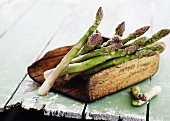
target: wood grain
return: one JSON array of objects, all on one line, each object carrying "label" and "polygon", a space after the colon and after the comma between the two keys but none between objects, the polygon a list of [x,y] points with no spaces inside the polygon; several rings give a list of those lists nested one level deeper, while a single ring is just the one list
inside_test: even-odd
[{"label": "wood grain", "polygon": [[[1,60],[0,61],[1,65],[0,72],[1,77],[0,84],[1,91],[5,92],[6,93],[1,93],[1,95],[0,99],[4,99],[0,101],[1,106],[0,108],[2,112],[4,108],[4,107],[17,88],[18,85],[22,80],[27,72],[27,66],[33,62],[38,56],[43,49],[50,40],[56,33],[62,22],[67,13],[70,9],[69,7],[71,3],[67,4],[63,2],[59,2],[55,0],[50,0],[50,2],[45,0],[40,0],[42,1],[37,2],[32,9],[17,22],[14,27],[11,28],[0,40],[0,46],[1,44],[0,52],[0,56]],[[60,16],[57,15],[55,11],[56,11],[60,12]]]},{"label": "wood grain", "polygon": [[[151,83],[150,87],[157,85],[161,86],[162,91],[161,92],[161,93],[150,101],[150,108],[149,115],[150,121],[168,121],[170,118],[170,104],[169,106],[170,98],[170,93],[169,95],[170,87],[170,78],[169,73],[170,63],[169,65],[170,59],[170,39],[170,35],[166,36],[168,37],[162,39],[163,43],[164,41],[166,45],[166,47],[165,51],[161,54],[160,59],[160,65],[158,73],[151,78]],[[170,1],[168,1],[164,0],[160,2],[161,1],[155,0],[157,1],[153,1],[152,5],[153,17],[153,29],[152,33],[154,33],[163,28],[170,28],[170,20],[169,22],[170,17],[167,12],[168,11],[170,11],[170,6],[169,8],[170,2]]]},{"label": "wood grain", "polygon": [[114,67],[111,67],[100,72],[90,77],[88,84],[89,100],[94,100],[115,92],[116,92],[124,88],[128,87],[144,80],[152,76],[157,72],[159,65],[159,54],[157,54],[157,55],[149,57],[145,57],[141,59],[136,59],[119,65]]}]

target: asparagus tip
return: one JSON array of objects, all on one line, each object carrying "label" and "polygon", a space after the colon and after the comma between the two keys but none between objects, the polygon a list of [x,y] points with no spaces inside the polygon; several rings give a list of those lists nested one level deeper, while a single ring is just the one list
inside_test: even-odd
[{"label": "asparagus tip", "polygon": [[122,37],[123,35],[124,30],[125,32],[125,22],[123,21],[124,22],[120,23],[116,29],[116,33],[114,33]]},{"label": "asparagus tip", "polygon": [[145,26],[135,31],[135,33],[139,36],[145,33],[150,27],[151,26]]},{"label": "asparagus tip", "polygon": [[125,21],[124,21],[117,26],[121,26],[125,32]]},{"label": "asparagus tip", "polygon": [[102,7],[99,7],[99,8],[96,15],[96,19],[101,19],[99,20],[103,19],[103,12]]}]

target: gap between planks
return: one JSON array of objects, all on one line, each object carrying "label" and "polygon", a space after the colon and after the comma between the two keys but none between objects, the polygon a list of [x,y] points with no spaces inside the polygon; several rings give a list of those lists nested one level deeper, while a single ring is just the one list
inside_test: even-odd
[{"label": "gap between planks", "polygon": [[[43,46],[39,53],[35,58],[33,61],[34,62],[38,60],[38,58],[39,60],[41,56],[45,54],[44,53],[46,50],[49,44],[53,41],[54,37],[58,34],[58,29],[56,29],[56,30],[45,45],[44,44],[44,48]],[[11,108],[7,107],[7,105],[13,97],[18,89],[21,85],[24,80],[28,75],[28,73],[26,73],[19,84],[18,84],[16,89],[15,90],[12,94],[11,96],[5,105],[5,108],[3,109],[9,109]],[[12,28],[19,20],[20,19],[25,15],[24,13],[26,13],[30,10],[27,9],[27,11],[25,11],[14,23],[10,28]],[[87,104],[88,103],[86,103],[83,108],[82,115],[81,114],[82,118],[82,119],[86,119],[84,117]],[[59,27],[60,28],[64,26],[64,20]],[[44,104],[41,110],[46,110],[44,109],[46,105],[47,104]],[[15,105],[18,106],[22,106],[22,100],[19,105]],[[67,18],[67,14],[63,19],[63,20]],[[0,39],[7,31],[1,36],[0,34]],[[30,6],[31,9],[33,6]]]}]

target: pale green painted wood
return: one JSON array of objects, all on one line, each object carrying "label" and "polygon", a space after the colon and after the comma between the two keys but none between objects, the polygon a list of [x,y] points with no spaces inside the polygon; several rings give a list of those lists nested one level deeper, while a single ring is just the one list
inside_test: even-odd
[{"label": "pale green painted wood", "polygon": [[43,109],[44,115],[51,116],[63,117],[80,119],[82,118],[82,114],[84,107],[84,103],[80,102],[74,100],[57,93],[50,92],[45,96],[39,96],[37,92],[37,88],[38,89],[40,85],[32,80],[27,76],[22,83],[18,89],[14,96],[7,105],[6,109],[9,109],[19,104],[23,107],[22,108],[29,110],[29,109],[33,109],[38,110],[38,111]]},{"label": "pale green painted wood", "polygon": [[[34,91],[29,93],[25,94],[25,96],[21,96],[23,93],[25,89],[25,80],[31,80],[27,77],[21,84],[21,85],[18,89],[13,97],[9,102],[6,107],[6,109],[9,109],[16,104],[21,104],[22,108],[27,109],[34,109],[39,110],[43,108],[44,114],[45,115],[50,115],[60,117],[75,118],[79,119],[82,118],[82,114],[84,107],[84,103],[80,102],[79,102],[76,100],[69,98],[57,93],[50,93],[46,96],[44,96],[42,97],[37,95],[37,90]],[[70,45],[70,44],[75,42],[78,41],[67,37],[70,33],[72,31],[72,27],[77,24],[74,20],[80,21],[80,18],[76,18],[77,15],[72,15],[73,12],[70,12],[68,15],[67,19],[62,23],[58,32],[54,38],[52,38],[52,41],[48,47],[49,48],[45,50],[42,55],[44,55],[46,51],[47,51],[60,46],[64,46],[65,43]],[[75,3],[77,6],[73,9],[76,10],[77,10],[81,8],[83,4],[80,7],[79,3],[78,5],[79,1],[75,2],[75,1],[69,6],[73,7]],[[72,37],[80,35],[80,31],[77,31]],[[62,42],[63,41],[57,38],[63,37],[68,38]],[[87,25],[84,25],[85,29],[87,29]],[[70,39],[69,43],[67,40],[69,40]],[[85,15],[84,18],[86,18]],[[31,87],[31,85],[28,86]],[[81,14],[80,12],[79,15]],[[95,12],[94,15],[95,17]],[[91,23],[93,22],[92,20]]]},{"label": "pale green painted wood", "polygon": [[[30,11],[19,20],[14,27],[12,27],[2,38],[1,36],[0,43],[1,46],[0,51],[0,61],[1,65],[0,70],[0,88],[1,88],[0,92],[1,96],[0,97],[1,111],[3,111],[3,109],[9,98],[15,90],[27,72],[27,67],[35,60],[37,56],[42,50],[45,46],[48,41],[52,38],[60,26],[66,16],[71,7],[75,4],[62,2],[58,0],[49,0],[51,1],[43,0],[39,0]],[[2,91],[6,93],[1,93]],[[2,87],[6,86],[6,88]]]},{"label": "pale green painted wood", "polygon": [[[101,25],[101,28],[102,32],[106,32],[105,34],[109,33],[113,34],[114,33],[114,29],[120,22],[124,20],[126,25],[125,35],[124,37],[136,29],[146,25],[151,25],[152,18],[151,7],[151,3],[145,0],[143,1],[137,1],[133,0],[127,1],[113,1],[113,0],[106,3],[106,2],[102,1],[101,4],[106,12],[105,18],[105,22],[103,21],[104,25]],[[86,115],[86,119],[95,119],[95,120],[99,119],[108,120],[117,120],[121,119],[124,121],[128,121],[132,120],[133,121],[137,121],[146,120],[147,105],[146,104],[140,107],[135,107],[131,106],[131,102],[132,98],[129,92],[130,88],[126,88],[128,89],[123,90],[112,95],[108,96],[105,98],[89,104],[87,104]],[[150,79],[138,84],[142,89],[143,87],[143,91],[146,91],[149,87]],[[151,30],[149,30],[145,35],[147,36],[151,34]]]},{"label": "pale green painted wood", "polygon": [[[154,2],[151,4],[147,1],[136,2],[133,0],[129,1],[109,1],[107,4],[101,1],[99,2],[93,1],[95,2],[87,1],[78,7],[75,7],[72,12],[69,13],[70,17],[67,19],[65,19],[65,24],[60,26],[60,30],[53,39],[51,43],[45,51],[45,52],[60,46],[74,44],[81,36],[87,28],[88,24],[90,25],[93,20],[93,16],[91,13],[99,7],[96,6],[103,6],[105,11],[107,11],[106,15],[104,20],[99,28],[103,33],[105,35],[112,36],[113,30],[112,28],[116,26],[121,21],[125,19],[127,27],[126,35],[133,30],[144,24],[150,25],[151,21],[152,21],[151,17],[151,13],[155,6]],[[98,119],[96,118],[103,119],[108,119],[112,118],[118,120],[119,116],[124,120],[145,120],[146,112],[146,105],[136,108],[130,105],[132,99],[129,93],[129,88],[126,89],[112,95],[87,105],[86,114],[87,119],[91,118]],[[150,120],[159,120],[168,119],[169,115],[168,116],[168,106],[165,100],[165,94],[164,98],[160,98],[161,94],[150,103]],[[65,112],[70,110],[74,103],[78,105],[76,109],[79,114],[82,110],[83,104],[80,104],[75,101],[68,99],[63,96],[58,100],[54,100],[45,106],[45,109],[49,111],[56,112],[52,109],[58,110],[63,109],[56,105],[59,101],[63,106],[71,107],[71,108],[67,108]],[[20,85],[20,87],[12,99],[7,106],[7,107],[17,103],[22,100],[22,105],[25,109],[29,101],[35,101],[29,98],[32,96],[37,96],[36,91],[29,94],[23,97],[18,95],[22,94],[19,92],[23,90]],[[164,20],[168,24],[168,20],[166,14],[163,14],[163,19],[160,20],[156,18],[157,20],[154,19],[154,31],[158,30],[158,29],[167,27],[167,24],[164,24]],[[44,103],[43,100],[51,98],[46,97],[39,101],[35,103],[29,103],[32,107],[38,110],[42,108]],[[144,91],[148,90],[148,86],[150,81],[150,79],[138,84]],[[153,85],[157,84],[158,80],[160,85],[161,84],[159,79],[161,75],[156,76],[151,79],[155,79]],[[163,69],[169,67],[167,61],[163,63]],[[168,86],[164,82],[163,86],[167,91],[163,92],[169,92]],[[58,97],[58,94],[53,94],[53,92],[50,96],[55,98]],[[167,59],[167,52],[160,57]],[[61,101],[70,100],[65,106]],[[160,105],[163,107],[161,111],[154,111],[160,109],[158,105]],[[160,67],[158,73],[164,72]],[[158,104],[157,99],[161,100],[163,102]],[[127,14],[127,10],[129,11],[135,14]],[[0,95],[2,100],[6,100],[7,99]],[[162,14],[159,8],[157,14]],[[83,15],[89,15],[88,19],[85,20],[86,16]],[[2,74],[8,74],[5,70]],[[168,76],[167,71],[163,75]],[[163,79],[165,79],[167,83],[169,77]],[[76,11],[81,10],[80,14]],[[74,17],[79,15],[78,19]],[[166,9],[168,7],[160,7]],[[74,20],[74,24],[70,23]],[[162,58],[160,66],[162,66]],[[127,7],[123,8],[120,5]],[[167,109],[167,110],[164,110],[164,106]],[[67,113],[68,117],[71,114]],[[155,24],[159,25],[158,28]],[[69,40],[66,43],[65,40]],[[108,21],[108,16],[110,18]],[[149,32],[147,35],[151,34]],[[2,85],[7,85],[6,83]],[[86,8],[88,5],[88,9]],[[103,115],[96,115],[101,114]],[[137,119],[133,118],[136,117]],[[168,6],[168,4],[165,5]]]},{"label": "pale green painted wood", "polygon": [[[142,105],[144,106],[139,107],[135,107],[131,105],[131,102],[133,98],[130,92],[130,88],[126,88],[128,89],[122,89],[124,90],[115,93],[100,100],[87,104],[86,113],[86,119],[103,120],[110,120],[117,121],[120,119],[122,119],[124,121],[145,121],[146,119],[146,108],[147,104]],[[141,87],[141,92],[146,92],[144,91],[148,90],[149,85],[150,81],[149,79],[140,83],[136,84],[137,86]]]},{"label": "pale green painted wood", "polygon": [[[169,35],[165,38],[161,40],[166,43],[166,50],[161,54],[160,59],[160,66],[157,74],[151,78],[151,87],[155,85],[160,85],[162,89],[161,93],[150,101],[150,121],[169,121],[170,117],[170,103],[169,105],[170,99],[170,59],[170,35]],[[161,2],[157,0],[153,2],[154,11],[153,20],[153,33],[163,28],[169,28],[170,30],[170,16],[168,15],[170,10],[170,1],[163,0]]]},{"label": "pale green painted wood", "polygon": [[13,27],[19,19],[25,15],[35,3],[37,1],[31,0],[19,0],[9,1],[5,0],[7,1],[1,1],[0,6],[0,37],[1,37],[11,29],[11,27]]}]

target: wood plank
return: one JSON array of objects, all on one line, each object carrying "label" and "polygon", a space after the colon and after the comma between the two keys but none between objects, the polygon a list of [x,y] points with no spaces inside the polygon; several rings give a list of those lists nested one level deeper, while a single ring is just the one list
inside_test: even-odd
[{"label": "wood plank", "polygon": [[37,1],[31,0],[16,0],[12,1],[5,1],[0,4],[0,17],[1,15],[0,19],[1,23],[0,21],[0,37],[1,37],[10,30],[11,26],[12,28],[20,18],[24,16],[23,15],[27,13],[35,3]]},{"label": "wood plank", "polygon": [[80,102],[74,100],[57,93],[51,92],[47,94],[49,95],[43,96],[44,97],[38,95],[37,90],[39,88],[40,84],[35,82],[32,80],[27,76],[25,80],[24,80],[19,88],[12,99],[7,106],[7,109],[9,109],[15,106],[19,105],[23,106],[21,107],[28,110],[30,109],[34,109],[39,111],[43,109],[44,115],[51,116],[61,117],[72,118],[81,119],[82,117],[82,115],[81,115],[84,108],[84,103]]},{"label": "wood plank", "polygon": [[[101,6],[103,6],[105,13],[106,11],[105,19],[99,30],[101,29],[102,32],[110,37],[112,33],[113,34],[114,29],[113,27],[120,23],[123,19],[126,23],[126,29],[125,36],[136,29],[142,26],[147,25],[151,25],[152,18],[151,17],[151,13],[150,2],[146,1],[147,0],[141,1],[137,1],[133,0],[127,1],[115,1],[111,0],[113,1],[108,1],[107,3],[103,2],[100,2]],[[146,104],[138,108],[131,106],[131,102],[132,98],[129,92],[131,88],[127,88],[119,92],[97,101],[92,103],[87,104],[87,107],[85,112],[86,114],[86,119],[91,119],[98,120],[102,119],[103,120],[121,120],[125,121],[134,120],[134,121],[141,120],[146,120],[147,105]],[[144,91],[148,89],[150,81],[149,79],[148,79],[143,82],[138,84],[142,89]],[[151,31],[150,31],[146,34],[144,35],[149,35]]]},{"label": "wood plank", "polygon": [[[169,35],[165,38],[161,40],[166,43],[166,50],[161,54],[160,59],[160,65],[158,73],[152,78],[151,79],[151,87],[155,85],[160,85],[162,89],[161,93],[150,101],[150,120],[153,121],[168,121],[170,118],[170,104],[169,106],[170,98],[170,93],[169,95],[170,89],[170,78],[169,73],[170,63],[169,65],[170,59],[170,39],[170,35]],[[160,2],[161,1],[155,0],[152,5],[153,15],[153,33],[154,33],[163,28],[169,28],[170,30],[170,16],[168,16],[170,9],[169,4],[170,6],[170,1],[168,1],[164,0]]]},{"label": "wood plank", "polygon": [[34,61],[36,57],[42,50],[45,46],[47,42],[49,42],[56,32],[61,25],[62,22],[65,18],[67,13],[70,9],[70,7],[73,7],[75,3],[72,4],[71,2],[67,4],[67,3],[59,1],[53,0],[48,1],[44,0],[39,0],[31,10],[16,23],[15,27],[11,28],[11,30],[1,38],[0,43],[1,46],[0,51],[0,59],[1,57],[0,63],[2,64],[0,70],[1,79],[0,80],[0,88],[2,88],[4,93],[0,96],[0,99],[5,98],[4,100],[0,100],[1,108],[0,106],[1,111],[3,111],[5,105],[11,96],[12,94],[16,89],[18,85],[24,77],[27,72],[26,70],[28,66],[29,65]]},{"label": "wood plank", "polygon": [[[94,19],[95,13],[97,9],[88,9],[83,8],[84,4],[82,3],[80,4],[79,4],[67,15],[70,17],[67,17],[60,28],[60,30],[53,39],[52,41],[42,55],[44,55],[44,53],[57,47],[67,45],[74,44],[84,33],[93,21]],[[81,114],[82,114],[84,107],[84,103],[81,103],[76,100],[70,99],[60,95],[61,96],[58,96],[61,98],[53,100],[50,104],[49,102],[44,104],[45,107],[43,108],[45,112],[43,112],[47,115],[60,116],[76,118],[82,118]],[[13,98],[10,101],[7,105],[7,108],[12,108],[10,107],[16,104],[21,103],[21,100],[25,100],[22,103],[23,108],[27,108],[25,106],[26,103],[30,101],[26,99],[26,100],[20,96],[20,90],[23,91],[22,86],[20,86]],[[29,108],[33,108],[38,110],[42,108],[42,105],[41,105],[37,106],[37,103],[33,103],[33,105],[31,106],[29,106]],[[86,19],[88,15],[89,17],[90,15],[91,19]],[[94,12],[94,14],[90,14],[93,10]],[[55,93],[56,96],[60,94],[56,93]],[[85,12],[80,12],[82,11],[87,11]],[[36,96],[36,92],[35,95],[33,96]],[[22,85],[24,83],[23,81]],[[43,99],[45,98],[43,97],[42,97]],[[53,93],[52,96],[54,95]],[[22,98],[17,98],[20,97]],[[42,101],[37,101],[40,102]]]},{"label": "wood plank", "polygon": [[[21,105],[24,109],[28,109],[32,108],[38,110],[43,109],[45,115],[49,115],[61,117],[74,118],[78,118],[78,119],[82,118],[82,114],[84,107],[84,103],[82,103],[78,101],[64,96],[57,93],[50,93],[46,96],[48,97],[38,97],[38,99],[39,100],[35,101],[34,97],[37,97],[37,90],[36,90],[29,95],[27,96],[21,96],[21,91],[22,93],[25,89],[24,86],[25,80],[24,80],[13,97],[9,102],[6,107],[8,109],[9,109],[16,104],[21,104]],[[81,20],[86,19],[86,16],[83,16],[83,18],[81,18],[82,14],[81,12],[75,12],[78,11],[84,5],[82,4],[78,4],[73,10],[74,12],[71,11],[68,15],[67,19],[64,20],[67,20],[63,22],[59,32],[56,35],[50,44],[48,48],[42,55],[47,51],[57,47],[58,46],[62,46],[65,44],[68,44],[76,42],[78,38],[76,38],[76,40],[72,38],[67,39],[69,38],[66,36],[70,36],[70,33],[75,27],[77,23],[73,21],[80,21],[80,24],[81,22]],[[80,27],[80,31],[76,31],[71,37],[77,36],[81,37],[82,34],[80,32],[85,33],[82,31],[83,29],[87,30],[87,23],[82,24],[85,27]],[[57,38],[61,38],[59,37],[68,38],[65,40],[61,40]],[[88,21],[90,24],[94,21]],[[92,11],[88,11],[88,13],[86,14],[88,14]],[[80,16],[78,18],[74,17],[76,16]],[[69,43],[67,40],[69,40],[70,39]],[[61,42],[64,41],[63,44]],[[56,98],[57,96],[57,100]]]},{"label": "wood plank", "polygon": [[[126,88],[118,92],[106,97],[102,99],[88,104],[87,106],[85,115],[86,115],[85,119],[102,120],[112,120],[117,121],[121,120],[126,121],[132,120],[133,121],[144,121],[146,118],[146,104],[140,107],[133,107],[131,104],[131,102],[133,98],[131,94],[130,93],[130,88]],[[141,91],[143,92],[148,89],[149,81],[150,81],[149,79],[147,80],[137,84],[136,85],[141,87]]]}]

